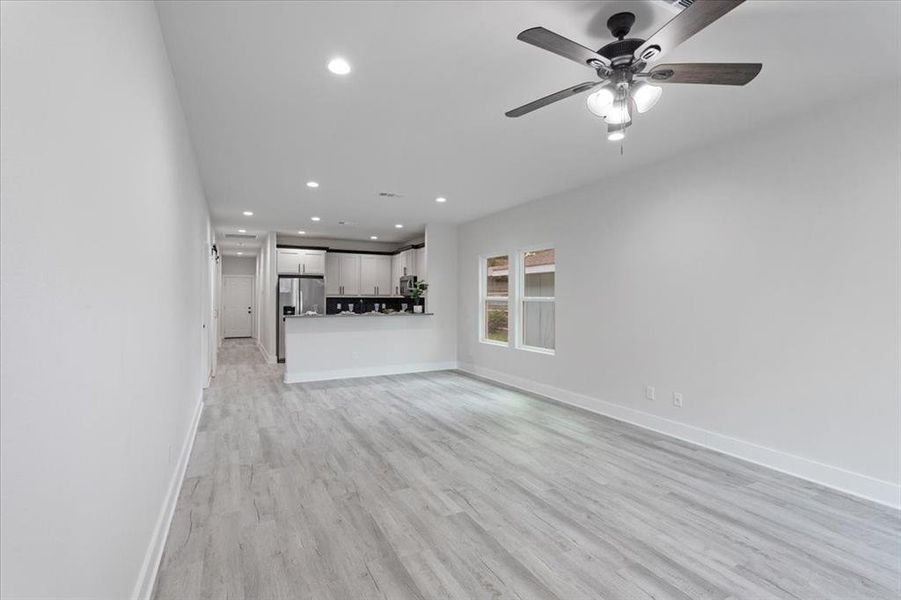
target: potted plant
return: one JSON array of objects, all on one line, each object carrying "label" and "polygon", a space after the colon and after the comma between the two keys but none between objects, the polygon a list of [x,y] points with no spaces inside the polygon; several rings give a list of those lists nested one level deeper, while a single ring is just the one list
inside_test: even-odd
[{"label": "potted plant", "polygon": [[424,312],[424,303],[420,303],[420,299],[423,298],[428,288],[428,282],[421,280],[415,283],[410,287],[409,294],[413,302],[413,313],[420,313]]}]

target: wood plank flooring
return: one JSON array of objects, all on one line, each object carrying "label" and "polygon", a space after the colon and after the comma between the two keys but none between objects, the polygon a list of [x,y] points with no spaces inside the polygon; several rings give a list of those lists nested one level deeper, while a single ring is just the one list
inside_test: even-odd
[{"label": "wood plank flooring", "polygon": [[281,382],[281,368],[264,364],[254,346],[238,340],[227,342],[221,353],[220,374],[206,395],[206,405],[153,594],[157,600],[214,599],[589,599],[895,599],[901,594],[901,522],[898,512],[653,433],[449,372],[287,385]]}]

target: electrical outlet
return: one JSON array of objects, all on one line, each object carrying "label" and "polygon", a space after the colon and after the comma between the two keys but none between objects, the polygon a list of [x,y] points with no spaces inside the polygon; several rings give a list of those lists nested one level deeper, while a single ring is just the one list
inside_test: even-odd
[{"label": "electrical outlet", "polygon": [[655,388],[652,386],[647,386],[645,395],[648,400],[655,400]]},{"label": "electrical outlet", "polygon": [[673,404],[674,406],[679,408],[683,407],[683,396],[681,393],[675,392],[673,394]]}]

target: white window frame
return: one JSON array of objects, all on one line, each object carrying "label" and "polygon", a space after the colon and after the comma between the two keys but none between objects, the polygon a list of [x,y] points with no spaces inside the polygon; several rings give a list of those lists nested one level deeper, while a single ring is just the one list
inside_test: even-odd
[{"label": "white window frame", "polygon": [[[516,349],[542,354],[551,355],[556,355],[556,300],[557,274],[556,247],[552,244],[541,244],[519,249],[516,254],[515,269],[516,286],[515,291],[516,298],[515,307],[515,332],[514,336]],[[526,345],[523,341],[524,327],[522,321],[525,316],[525,302],[549,302],[554,304],[554,345],[554,349],[538,347]],[[542,251],[545,250],[554,250],[554,297],[525,297],[525,254],[529,252]]]},{"label": "white window frame", "polygon": [[[498,252],[480,255],[479,260],[479,306],[478,331],[478,338],[481,343],[493,346],[509,348],[515,336],[515,316],[512,311],[510,292],[513,285],[513,276],[515,255],[508,251],[498,251]],[[486,335],[486,325],[485,321],[486,307],[489,300],[494,303],[506,301],[508,313],[508,338],[506,342],[488,339]],[[488,298],[487,291],[487,280],[488,274],[487,259],[508,256],[508,292],[506,297],[493,296]],[[513,333],[509,330],[514,327]]]}]

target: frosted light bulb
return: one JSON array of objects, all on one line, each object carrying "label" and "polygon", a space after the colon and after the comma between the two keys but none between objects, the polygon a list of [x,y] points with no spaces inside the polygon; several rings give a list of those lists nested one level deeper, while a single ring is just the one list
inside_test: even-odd
[{"label": "frosted light bulb", "polygon": [[639,113],[645,113],[655,106],[662,94],[662,88],[642,82],[639,82],[633,89],[631,95],[637,109]]},{"label": "frosted light bulb", "polygon": [[604,117],[612,106],[615,98],[613,91],[607,88],[603,88],[588,96],[586,103],[590,112],[599,117]]},{"label": "frosted light bulb", "polygon": [[628,104],[622,100],[618,100],[607,112],[604,118],[608,124],[617,125],[631,122],[631,116]]}]

